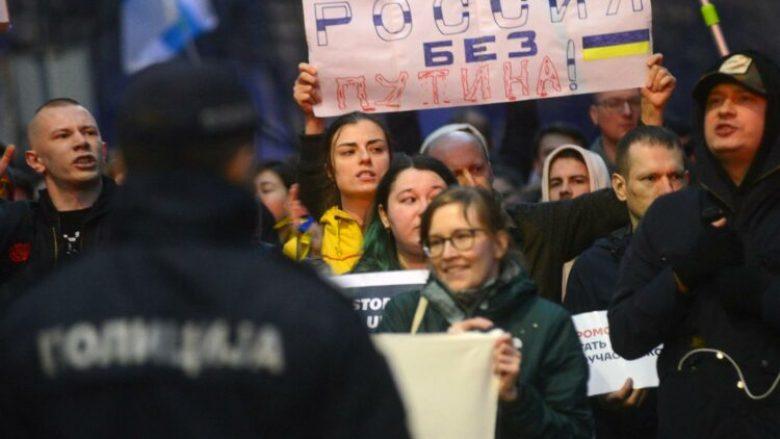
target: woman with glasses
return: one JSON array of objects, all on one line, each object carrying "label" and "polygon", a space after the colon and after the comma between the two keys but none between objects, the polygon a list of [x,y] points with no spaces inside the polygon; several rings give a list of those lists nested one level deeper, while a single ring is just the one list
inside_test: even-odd
[{"label": "woman with glasses", "polygon": [[[420,235],[432,274],[427,284],[419,291],[404,293],[391,300],[385,310],[379,332],[406,333],[482,330],[499,328],[508,333],[498,341],[494,349],[494,370],[500,381],[497,438],[521,437],[526,438],[590,438],[592,429],[592,420],[587,401],[588,370],[581,346],[568,313],[561,307],[537,296],[534,285],[513,256],[510,239],[501,206],[489,192],[479,188],[453,187],[442,193],[430,204],[422,217]],[[514,339],[521,341],[522,356],[515,346]]]}]

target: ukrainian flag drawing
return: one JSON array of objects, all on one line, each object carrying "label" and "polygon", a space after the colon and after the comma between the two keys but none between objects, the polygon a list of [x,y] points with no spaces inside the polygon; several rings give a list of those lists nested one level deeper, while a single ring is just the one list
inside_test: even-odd
[{"label": "ukrainian flag drawing", "polygon": [[583,37],[583,59],[586,61],[594,61],[631,56],[644,55],[649,53],[651,49],[650,44],[650,29],[637,30],[606,34],[587,36]]}]

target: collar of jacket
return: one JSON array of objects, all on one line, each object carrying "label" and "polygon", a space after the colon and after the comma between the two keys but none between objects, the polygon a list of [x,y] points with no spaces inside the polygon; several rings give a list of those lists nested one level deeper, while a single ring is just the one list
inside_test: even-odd
[{"label": "collar of jacket", "polygon": [[[110,205],[116,190],[117,186],[111,178],[101,177],[102,181],[102,187],[98,198],[91,208],[84,222],[88,222],[93,219],[107,214],[111,209]],[[59,215],[59,212],[54,205],[46,189],[42,189],[39,193],[38,209],[47,224],[56,224]]]},{"label": "collar of jacket", "polygon": [[476,313],[490,317],[496,318],[516,310],[520,302],[528,298],[537,289],[519,263],[510,258],[505,264],[497,279],[487,287],[489,289],[474,306],[474,310],[470,312],[462,308],[453,297],[453,293],[432,273],[429,280],[420,292],[442,315],[451,324],[473,317]]},{"label": "collar of jacket", "polygon": [[112,213],[112,224],[116,237],[121,240],[151,240],[156,243],[171,243],[199,240],[251,245],[258,222],[259,209],[257,202],[249,191],[230,184],[217,176],[191,171],[174,171],[161,174],[133,175],[117,192],[116,204]]},{"label": "collar of jacket", "polygon": [[627,225],[609,234],[603,241],[603,245],[617,261],[621,260],[630,242],[631,237],[633,233],[632,230],[631,225]]}]

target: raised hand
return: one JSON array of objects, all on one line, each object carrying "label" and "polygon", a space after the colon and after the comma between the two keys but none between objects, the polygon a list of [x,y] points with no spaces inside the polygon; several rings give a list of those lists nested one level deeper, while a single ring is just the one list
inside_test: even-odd
[{"label": "raised hand", "polygon": [[299,75],[293,87],[293,96],[297,104],[305,116],[305,133],[311,135],[324,133],[325,125],[323,120],[314,115],[313,106],[321,102],[322,98],[316,68],[308,63],[300,63],[298,67],[299,69]]},{"label": "raised hand", "polygon": [[641,88],[642,100],[642,122],[648,125],[662,125],[664,110],[673,93],[676,86],[676,78],[672,75],[670,71],[663,66],[663,55],[659,53],[650,56],[647,61],[648,70],[645,85]]}]

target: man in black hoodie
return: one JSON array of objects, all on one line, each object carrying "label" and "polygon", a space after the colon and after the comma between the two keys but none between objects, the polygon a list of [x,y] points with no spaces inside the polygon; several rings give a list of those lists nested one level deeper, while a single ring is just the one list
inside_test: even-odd
[{"label": "man in black hoodie", "polygon": [[[115,184],[101,175],[105,163],[106,147],[94,118],[86,108],[70,98],[59,98],[47,102],[37,110],[27,129],[29,148],[25,153],[26,162],[35,172],[42,176],[46,186],[37,202],[20,201],[0,204],[0,284],[5,292],[1,300],[18,295],[21,290],[40,280],[55,267],[106,240],[108,235],[105,219],[110,209],[109,201],[113,195]],[[6,171],[7,161],[0,164],[0,174]],[[7,160],[14,151],[10,148]]]},{"label": "man in black hoodie", "polygon": [[253,245],[258,210],[248,183],[253,164],[256,118],[250,97],[234,74],[218,66],[171,63],[151,67],[133,78],[119,109],[118,136],[130,176],[117,194],[112,223],[113,246],[82,257],[13,302],[0,323],[0,437],[147,438],[165,437],[288,438],[408,438],[401,403],[387,368],[347,301],[313,274]]},{"label": "man in black hoodie", "polygon": [[649,209],[629,246],[609,312],[610,334],[615,351],[628,359],[639,358],[659,344],[665,344],[658,362],[660,384],[658,392],[659,438],[757,438],[780,437],[780,313],[780,155],[778,140],[780,93],[780,68],[760,53],[747,51],[727,56],[698,82],[694,92],[699,118],[698,130],[705,143],[697,149],[697,169],[700,185],[659,198]]}]

